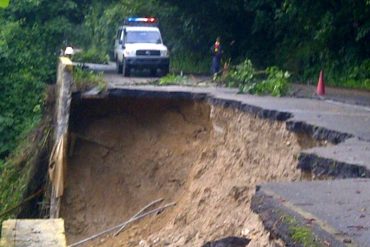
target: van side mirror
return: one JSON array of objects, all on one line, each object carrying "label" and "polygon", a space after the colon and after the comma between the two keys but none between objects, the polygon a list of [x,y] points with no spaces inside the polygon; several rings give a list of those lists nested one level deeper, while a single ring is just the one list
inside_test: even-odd
[{"label": "van side mirror", "polygon": [[123,43],[122,40],[119,40],[119,44],[122,44]]}]

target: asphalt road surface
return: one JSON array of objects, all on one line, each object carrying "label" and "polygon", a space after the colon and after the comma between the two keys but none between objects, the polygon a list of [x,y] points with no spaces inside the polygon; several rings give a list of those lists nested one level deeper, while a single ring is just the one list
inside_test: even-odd
[{"label": "asphalt road surface", "polygon": [[[290,97],[307,98],[339,102],[349,104],[368,106],[370,107],[370,91],[347,89],[331,87],[326,87],[326,95],[323,97],[316,95],[316,85],[293,84],[290,93]],[[89,68],[95,71],[103,72],[106,80],[108,83],[110,88],[114,88],[133,85],[145,85],[152,84],[159,81],[160,77],[151,77],[149,71],[133,72],[131,77],[125,77],[121,74],[117,74],[115,63],[112,62],[106,65],[96,64],[84,64]],[[200,87],[219,86],[215,83],[213,83],[210,76],[187,75],[186,84],[190,86],[198,86]]]}]

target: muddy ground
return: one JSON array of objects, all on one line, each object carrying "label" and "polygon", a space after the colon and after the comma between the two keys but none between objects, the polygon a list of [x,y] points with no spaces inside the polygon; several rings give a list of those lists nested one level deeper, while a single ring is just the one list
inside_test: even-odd
[{"label": "muddy ground", "polygon": [[72,243],[125,221],[150,202],[159,198],[164,198],[166,202],[176,201],[177,205],[157,215],[149,217],[129,227],[117,237],[107,236],[89,243],[85,246],[202,246],[205,242],[228,236],[242,236],[253,239],[249,246],[278,246],[283,244],[278,241],[272,241],[257,217],[250,209],[250,200],[255,190],[256,185],[270,181],[294,181],[302,179],[302,175],[297,168],[297,156],[302,148],[314,147],[317,143],[308,137],[286,131],[285,123],[259,119],[252,115],[231,109],[208,105],[207,103],[192,101],[127,98],[121,99],[86,100],[82,102],[74,102],[71,115],[71,129],[76,141],[71,147],[69,160],[67,188],[62,203],[61,215],[65,220],[68,242]]}]

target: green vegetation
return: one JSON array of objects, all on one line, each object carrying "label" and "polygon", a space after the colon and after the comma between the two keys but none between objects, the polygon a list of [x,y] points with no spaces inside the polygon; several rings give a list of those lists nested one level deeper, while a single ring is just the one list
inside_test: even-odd
[{"label": "green vegetation", "polygon": [[94,87],[96,87],[101,91],[105,91],[107,88],[107,82],[105,81],[102,73],[98,73],[88,70],[83,70],[83,69],[79,67],[75,67],[73,72],[73,76],[74,82],[78,90],[85,91]]},{"label": "green vegetation", "polygon": [[0,8],[4,8],[8,7],[9,4],[9,0],[0,0]]},{"label": "green vegetation", "polygon": [[293,227],[290,229],[292,232],[292,239],[298,243],[299,243],[306,247],[319,247],[319,246],[316,242],[311,230],[306,227]]},{"label": "green vegetation", "polygon": [[[13,207],[17,205],[22,201],[22,197],[25,190],[25,186],[27,185],[27,175],[28,171],[16,166],[13,162],[9,161],[8,162],[0,164],[2,168],[1,167],[1,172],[2,176],[0,178],[0,192],[1,190],[0,197],[0,213],[3,214],[8,210]],[[0,218],[0,223],[7,218],[16,216],[18,211],[16,210],[4,215]]]},{"label": "green vegetation", "polygon": [[72,62],[88,63],[107,64],[109,61],[109,56],[105,53],[95,48],[91,48],[91,49],[84,51],[79,52],[74,55],[72,60],[74,61]]},{"label": "green vegetation", "polygon": [[254,94],[263,95],[270,94],[268,95],[277,96],[283,96],[287,94],[289,88],[289,84],[288,80],[290,76],[289,72],[285,71],[285,72],[276,67],[270,67],[266,69],[267,77],[267,78],[259,83],[257,83],[248,89],[249,92]]},{"label": "green vegetation", "polygon": [[161,86],[167,85],[171,85],[184,83],[186,81],[186,77],[178,75],[172,74],[168,74],[165,76],[160,78],[159,83],[159,85],[163,85]]},{"label": "green vegetation", "polygon": [[[310,1],[282,0],[254,0],[250,1],[236,0],[231,2],[207,0],[199,2],[195,0],[184,1],[176,0],[112,0],[105,2],[91,1],[91,6],[86,10],[83,24],[78,28],[81,38],[74,41],[77,46],[81,46],[85,49],[97,49],[105,54],[111,52],[114,35],[117,27],[125,16],[155,16],[159,18],[164,40],[171,50],[172,63],[171,68],[173,72],[185,72],[208,73],[211,63],[209,48],[217,36],[221,36],[226,58],[230,58],[234,65],[242,61],[247,57],[251,59],[258,70],[263,68],[276,66],[284,70],[290,71],[292,81],[316,80],[321,69],[325,71],[327,84],[331,85],[357,88],[370,89],[370,72],[369,63],[370,48],[368,44],[370,36],[370,2],[366,0],[353,1],[349,0],[338,2],[318,1],[314,3]],[[197,11],[193,10],[197,5]]]},{"label": "green vegetation", "polygon": [[175,73],[180,73],[181,71],[184,73],[206,74],[208,74],[210,70],[210,66],[209,64],[211,59],[209,58],[204,59],[204,57],[199,56],[192,54],[173,54],[175,55],[171,55],[171,71]]},{"label": "green vegetation", "polygon": [[306,247],[321,247],[322,245],[318,242],[313,234],[312,230],[308,227],[299,225],[298,221],[293,217],[292,216],[284,215],[282,218],[284,223],[288,225],[288,228],[291,236],[293,240],[294,241],[299,244]]},{"label": "green vegetation", "polygon": [[[47,137],[47,132],[41,131],[41,136],[35,139],[26,138],[40,122],[44,109],[46,96],[45,92],[47,85],[55,82],[57,57],[60,51],[68,41],[77,38],[78,33],[74,31],[74,27],[83,21],[83,11],[86,7],[82,1],[62,0],[51,1],[41,0],[12,0],[7,9],[0,9],[0,105],[0,213],[20,203],[26,192],[27,186],[39,148],[39,143]],[[1,220],[15,215],[19,212],[15,210],[1,218]]]},{"label": "green vegetation", "polygon": [[[45,71],[36,71],[36,69],[31,70],[30,68],[38,68],[38,64],[43,62],[43,58],[37,58],[34,50],[27,52],[21,47],[27,47],[27,41],[22,39],[34,38],[34,34],[26,32],[22,34],[22,28],[20,22],[3,22],[0,31],[0,67],[2,68],[0,72],[0,103],[0,159],[6,157],[16,146],[21,134],[29,129],[40,117],[44,86],[41,80],[47,76]],[[12,45],[15,39],[20,41],[16,44]],[[20,51],[25,51],[17,54]]]},{"label": "green vegetation", "polygon": [[36,171],[40,167],[40,163],[46,158],[41,155],[49,148],[48,143],[52,133],[50,126],[51,117],[47,116],[38,124],[37,124],[32,132],[28,133],[28,137],[24,139],[12,154],[6,161],[0,161],[0,224],[4,220],[10,217],[15,217],[19,212],[20,208],[18,207],[24,199],[25,193],[32,177]]},{"label": "green vegetation", "polygon": [[283,96],[287,94],[289,89],[289,80],[290,75],[288,71],[283,71],[276,67],[270,67],[263,71],[257,71],[250,60],[246,59],[243,63],[231,70],[226,79],[229,87],[238,87],[240,90],[240,92],[247,92],[253,94],[262,95]]},{"label": "green vegetation", "polygon": [[53,83],[55,80],[57,57],[61,48],[63,48],[67,39],[76,39],[76,32],[73,31],[74,27],[83,20],[83,14],[81,8],[83,4],[79,1],[65,0],[49,1],[32,0],[26,1],[12,0],[8,8],[0,10],[0,99],[0,160],[4,160],[20,142],[22,133],[28,132],[40,119],[43,107],[45,87],[47,83]]}]

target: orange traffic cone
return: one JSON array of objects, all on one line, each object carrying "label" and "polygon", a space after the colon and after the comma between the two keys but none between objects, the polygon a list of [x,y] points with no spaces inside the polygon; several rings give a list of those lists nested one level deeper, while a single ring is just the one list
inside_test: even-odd
[{"label": "orange traffic cone", "polygon": [[325,90],[324,75],[322,70],[321,69],[318,82],[317,87],[317,94],[320,96],[324,96],[325,94]]}]

